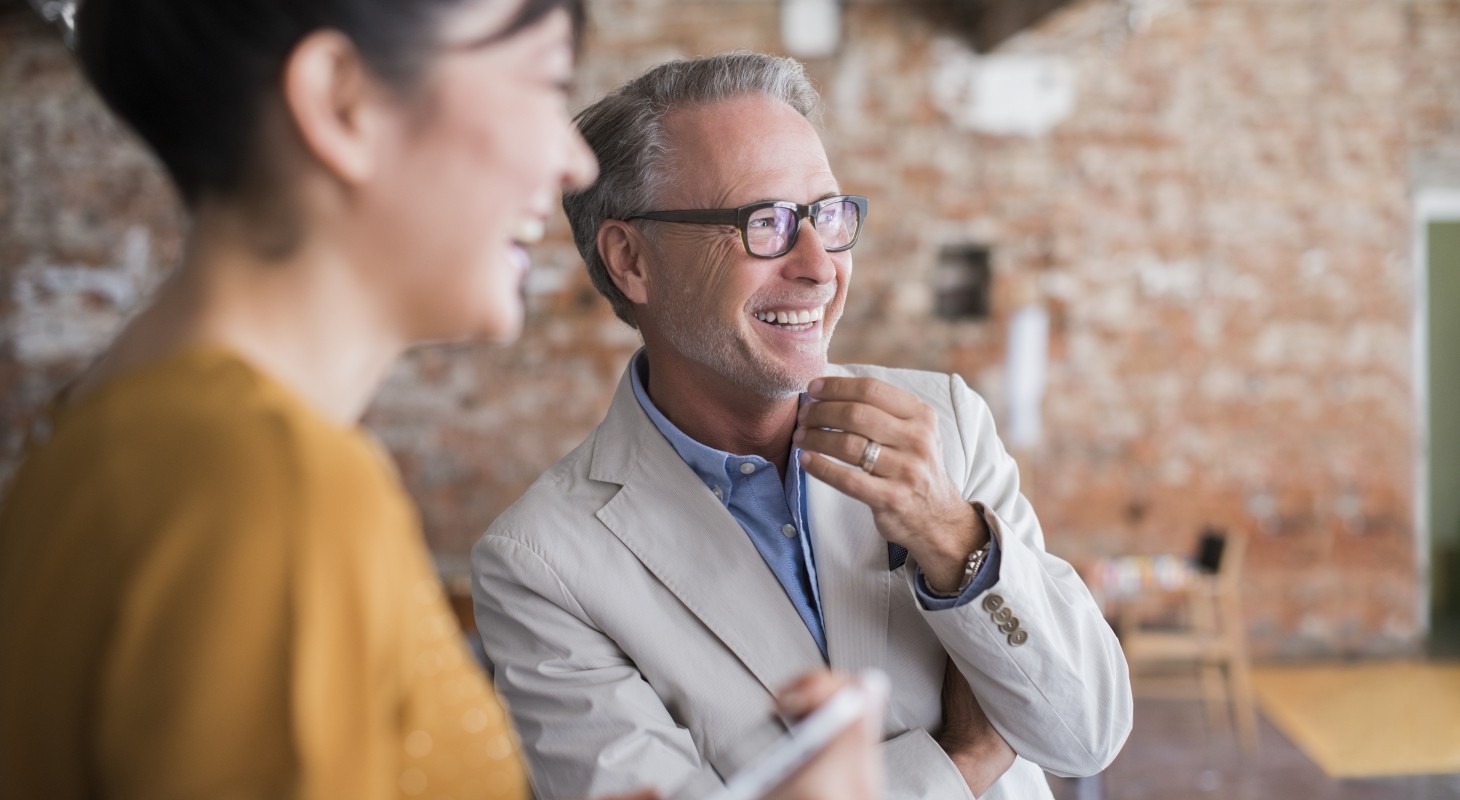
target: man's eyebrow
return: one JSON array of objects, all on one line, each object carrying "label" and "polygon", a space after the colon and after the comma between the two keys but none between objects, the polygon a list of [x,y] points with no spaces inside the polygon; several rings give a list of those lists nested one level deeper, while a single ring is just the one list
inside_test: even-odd
[{"label": "man's eyebrow", "polygon": [[[824,200],[842,195],[841,190],[833,190],[817,197],[807,204],[808,205]],[[785,201],[784,198],[770,197],[764,197],[741,205],[750,205],[755,203],[770,202],[795,202],[793,201]]]}]

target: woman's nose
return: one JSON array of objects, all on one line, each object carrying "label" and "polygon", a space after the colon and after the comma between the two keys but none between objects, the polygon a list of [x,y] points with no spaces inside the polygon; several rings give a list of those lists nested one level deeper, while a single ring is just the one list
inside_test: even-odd
[{"label": "woman's nose", "polygon": [[571,132],[568,144],[569,152],[563,178],[563,187],[565,191],[578,191],[586,188],[594,182],[598,175],[598,163],[595,155],[575,126]]}]

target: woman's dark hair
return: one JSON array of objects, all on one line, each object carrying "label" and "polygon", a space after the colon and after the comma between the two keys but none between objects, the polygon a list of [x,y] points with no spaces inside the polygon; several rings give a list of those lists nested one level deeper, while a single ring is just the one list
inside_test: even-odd
[{"label": "woman's dark hair", "polygon": [[[440,29],[450,12],[480,0],[83,0],[77,16],[77,50],[82,68],[105,102],[142,137],[166,166],[186,204],[192,208],[207,194],[228,195],[240,190],[253,167],[264,101],[277,95],[286,58],[301,40],[318,29],[335,29],[351,39],[370,71],[402,91],[409,90],[440,47]],[[517,0],[522,5],[508,24],[479,43],[484,45],[513,35],[558,8],[566,8],[573,17],[575,36],[582,32],[582,0]]]}]

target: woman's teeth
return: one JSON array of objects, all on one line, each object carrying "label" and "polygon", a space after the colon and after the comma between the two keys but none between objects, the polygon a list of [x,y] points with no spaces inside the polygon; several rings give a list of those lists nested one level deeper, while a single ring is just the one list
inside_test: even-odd
[{"label": "woman's teeth", "polygon": [[813,309],[791,310],[777,310],[756,312],[754,316],[762,322],[785,326],[807,326],[822,319],[825,307],[818,307]]},{"label": "woman's teeth", "polygon": [[522,244],[534,244],[541,241],[545,234],[545,224],[541,219],[533,218],[527,218],[519,222],[513,234],[513,241]]}]

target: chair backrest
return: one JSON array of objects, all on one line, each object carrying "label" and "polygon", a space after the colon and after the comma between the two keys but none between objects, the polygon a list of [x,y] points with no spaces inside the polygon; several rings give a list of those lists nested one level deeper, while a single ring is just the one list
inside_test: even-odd
[{"label": "chair backrest", "polygon": [[1198,540],[1196,551],[1193,561],[1195,568],[1202,574],[1213,576],[1215,583],[1234,589],[1239,581],[1247,543],[1246,536],[1241,533],[1230,533],[1223,529],[1209,527],[1203,530]]},{"label": "chair backrest", "polygon": [[1227,538],[1225,531],[1212,527],[1208,527],[1203,530],[1198,540],[1194,562],[1199,571],[1209,574],[1216,574],[1220,569],[1225,549]]},{"label": "chair backrest", "polygon": [[1227,541],[1222,565],[1218,573],[1218,582],[1228,591],[1234,593],[1238,592],[1248,544],[1248,536],[1243,532],[1232,532],[1227,535]]}]

